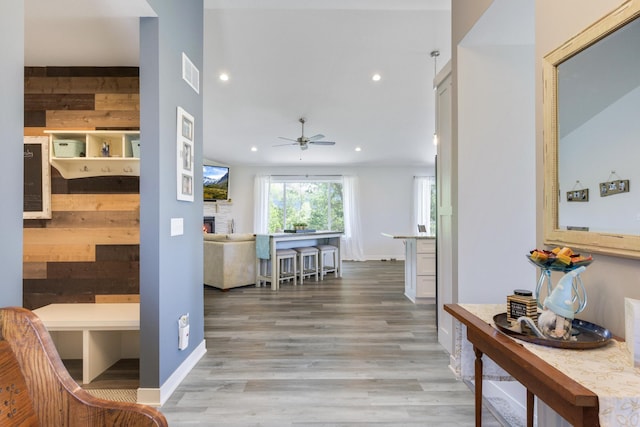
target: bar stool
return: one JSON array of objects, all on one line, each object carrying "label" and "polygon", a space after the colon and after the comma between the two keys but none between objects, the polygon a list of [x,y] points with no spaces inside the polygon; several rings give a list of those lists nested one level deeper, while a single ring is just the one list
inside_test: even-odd
[{"label": "bar stool", "polygon": [[319,250],[315,247],[310,246],[308,247],[302,247],[294,248],[298,255],[299,272],[300,282],[302,285],[305,277],[315,276],[315,281],[318,281],[318,276],[319,270],[318,265],[318,256]]},{"label": "bar stool", "polygon": [[278,281],[277,286],[279,288],[280,283],[287,280],[293,279],[293,285],[296,286],[297,282],[296,274],[297,268],[297,251],[290,249],[278,249],[276,252],[276,257],[275,268],[277,268],[276,275]]},{"label": "bar stool", "polygon": [[[320,280],[323,280],[324,275],[328,273],[333,272],[335,277],[338,277],[338,270],[339,258],[338,247],[331,245],[318,245],[314,246],[319,250],[319,260]],[[330,265],[325,264],[325,255],[332,255],[332,264]]]}]

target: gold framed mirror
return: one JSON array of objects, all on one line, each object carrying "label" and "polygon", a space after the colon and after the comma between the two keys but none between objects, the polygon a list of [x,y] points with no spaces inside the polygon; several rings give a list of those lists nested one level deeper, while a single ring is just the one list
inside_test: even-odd
[{"label": "gold framed mirror", "polygon": [[[585,251],[640,259],[640,207],[636,187],[640,182],[637,164],[640,157],[640,126],[637,113],[640,109],[640,56],[637,51],[640,41],[640,0],[630,0],[596,22],[544,57],[543,64],[544,205],[543,230],[544,244],[570,246]],[[631,176],[623,176],[623,181],[630,178],[630,192],[603,198],[598,186],[628,172]],[[574,203],[561,196],[575,189],[576,181],[592,188],[592,199],[585,203]],[[630,101],[638,101],[631,109]]]}]

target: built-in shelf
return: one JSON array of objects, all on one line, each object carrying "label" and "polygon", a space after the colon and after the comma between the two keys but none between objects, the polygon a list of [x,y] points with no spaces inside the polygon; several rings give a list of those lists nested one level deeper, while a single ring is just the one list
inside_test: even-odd
[{"label": "built-in shelf", "polygon": [[51,165],[55,167],[65,179],[100,176],[140,176],[139,157],[140,144],[139,137],[139,131],[102,131],[48,130],[44,132],[48,134],[50,147],[49,153]]}]

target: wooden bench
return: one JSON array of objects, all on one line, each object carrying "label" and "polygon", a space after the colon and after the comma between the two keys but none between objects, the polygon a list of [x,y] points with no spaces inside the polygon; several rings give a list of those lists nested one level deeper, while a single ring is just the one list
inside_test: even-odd
[{"label": "wooden bench", "polygon": [[71,377],[62,363],[49,334],[39,318],[27,309],[13,307],[0,309],[0,394],[0,427],[20,426],[66,426],[70,427],[117,426],[166,427],[168,423],[162,413],[149,406],[133,403],[117,402],[96,398],[81,388]]},{"label": "wooden bench", "polygon": [[86,385],[119,360],[123,358],[139,358],[139,331],[140,327],[139,312],[139,303],[72,303],[70,304],[52,304],[33,310],[48,330],[62,359],[82,359],[83,372],[82,377],[82,383]]}]

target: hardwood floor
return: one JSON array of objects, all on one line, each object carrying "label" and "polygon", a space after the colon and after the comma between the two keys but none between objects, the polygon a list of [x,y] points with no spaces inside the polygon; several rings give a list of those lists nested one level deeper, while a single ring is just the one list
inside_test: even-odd
[{"label": "hardwood floor", "polygon": [[[344,263],[343,279],[329,278],[322,282],[306,281],[304,285],[295,287],[285,284],[276,293],[267,288],[244,287],[224,292],[205,286],[205,322],[206,354],[161,409],[172,426],[202,425],[231,427],[261,426],[265,427],[414,426],[474,426],[474,396],[465,384],[456,380],[448,368],[448,353],[437,343],[434,304],[413,304],[403,296],[403,262],[368,262]],[[501,425],[485,410],[483,426],[492,427]]]}]

